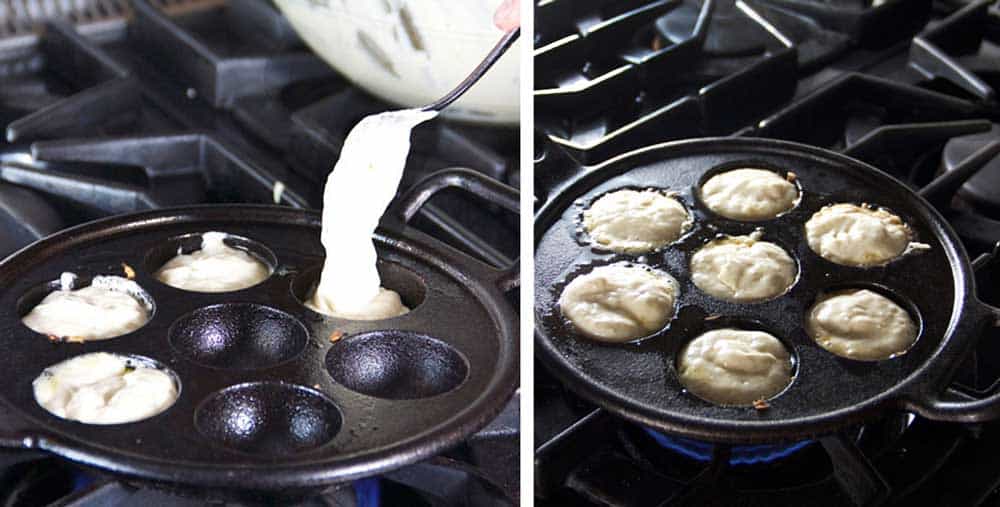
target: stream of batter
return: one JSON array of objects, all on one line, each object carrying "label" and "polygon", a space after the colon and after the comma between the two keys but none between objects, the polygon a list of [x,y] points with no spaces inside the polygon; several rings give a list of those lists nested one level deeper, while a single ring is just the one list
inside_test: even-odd
[{"label": "stream of batter", "polygon": [[411,109],[383,113],[366,117],[353,128],[346,138],[340,157],[328,178],[324,189],[321,239],[326,255],[319,285],[306,305],[320,313],[356,320],[376,320],[400,315],[409,311],[395,291],[383,287],[376,266],[377,256],[372,237],[381,217],[392,200],[400,183],[410,147],[411,130],[418,125],[436,116],[436,112]]}]

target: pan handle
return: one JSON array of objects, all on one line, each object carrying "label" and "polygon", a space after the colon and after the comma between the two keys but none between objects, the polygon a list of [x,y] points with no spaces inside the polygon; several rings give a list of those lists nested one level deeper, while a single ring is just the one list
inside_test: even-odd
[{"label": "pan handle", "polygon": [[[455,188],[499,206],[515,214],[519,214],[520,204],[520,194],[516,189],[472,170],[463,168],[451,168],[432,173],[417,183],[405,194],[401,197],[398,209],[404,223],[409,224],[433,196],[444,189]],[[520,277],[519,262],[515,261],[509,267],[497,266],[501,271],[497,279],[498,287],[505,292],[518,288]]]},{"label": "pan handle", "polygon": [[[935,391],[929,391],[905,400],[904,408],[930,420],[948,422],[976,423],[1000,418],[1000,390],[982,398],[976,398],[959,393],[953,398],[966,398],[947,400],[943,399],[942,395]],[[981,329],[985,326],[1000,327],[1000,309],[975,300],[978,310],[976,315],[969,316],[982,323],[973,329]]]}]

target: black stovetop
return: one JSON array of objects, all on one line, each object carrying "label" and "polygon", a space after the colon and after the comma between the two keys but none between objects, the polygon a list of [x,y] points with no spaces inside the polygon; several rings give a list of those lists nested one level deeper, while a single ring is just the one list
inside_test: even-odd
[{"label": "black stovetop", "polygon": [[[393,108],[352,85],[304,47],[291,28],[269,2],[258,0],[99,0],[53,8],[46,2],[20,2],[12,9],[0,9],[0,126],[5,129],[0,145],[0,258],[41,237],[99,217],[169,206],[205,203],[248,202],[320,208],[323,183],[350,128],[365,115]],[[517,498],[519,407],[516,396],[498,419],[457,448],[431,460],[379,477],[336,487],[304,505],[377,505],[376,496],[386,505],[508,505]],[[35,454],[0,454],[0,505],[194,505],[200,502],[133,487],[96,472]],[[516,186],[518,179],[518,134],[515,128],[482,127],[438,119],[416,129],[401,191],[438,169],[463,166]],[[518,256],[518,220],[487,203],[444,192],[414,222],[417,227],[491,264],[505,266]]]},{"label": "black stovetop", "polygon": [[[540,204],[586,167],[643,146],[678,139],[709,136],[751,136],[791,140],[843,152],[879,167],[919,190],[934,182],[933,201],[957,231],[972,258],[991,252],[1000,236],[1000,6],[995,1],[947,2],[924,0],[749,0],[616,2],[608,0],[544,0],[535,2],[536,196]],[[936,423],[902,413],[817,440],[776,446],[719,446],[652,432],[617,417],[575,396],[536,363],[535,420],[535,492],[538,505],[994,505],[1000,503],[1000,424],[971,425]],[[950,390],[956,395],[981,397],[1000,386],[1000,329],[989,329]],[[1000,273],[990,261],[976,270],[980,298],[1000,306]],[[963,185],[938,179],[945,172],[979,171]]]}]

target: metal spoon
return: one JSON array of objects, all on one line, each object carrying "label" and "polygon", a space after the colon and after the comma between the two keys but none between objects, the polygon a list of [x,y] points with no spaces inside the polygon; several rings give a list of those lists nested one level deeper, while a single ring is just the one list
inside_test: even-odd
[{"label": "metal spoon", "polygon": [[518,38],[520,33],[520,28],[516,28],[505,34],[486,56],[482,62],[457,86],[435,102],[421,108],[422,111],[440,111],[462,96],[468,89],[485,75],[485,74]]}]

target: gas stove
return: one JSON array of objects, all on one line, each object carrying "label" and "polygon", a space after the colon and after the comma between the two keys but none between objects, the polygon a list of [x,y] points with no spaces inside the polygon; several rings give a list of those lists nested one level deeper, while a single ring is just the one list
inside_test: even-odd
[{"label": "gas stove", "polygon": [[[995,1],[947,2],[923,0],[854,1],[752,0],[614,2],[605,0],[543,0],[535,3],[535,189],[540,206],[585,168],[638,148],[672,140],[710,136],[748,136],[790,140],[845,153],[890,173],[930,200],[954,227],[974,262],[980,297],[992,305],[1000,304],[995,246],[1000,239],[1000,8]],[[992,505],[1000,501],[1000,424],[937,423],[904,412],[814,440],[771,445],[739,446],[717,445],[660,433],[622,419],[574,395],[538,362],[535,369],[535,496],[538,505]],[[1000,332],[996,327],[988,330],[948,391],[956,400],[993,392],[1000,383],[1000,363],[995,340]]]},{"label": "gas stove", "polygon": [[499,417],[460,446],[432,459],[378,476],[333,486],[318,494],[304,499],[263,499],[248,503],[214,500],[210,493],[194,496],[179,496],[175,493],[129,483],[93,470],[81,468],[69,462],[33,453],[0,451],[0,505],[12,507],[63,506],[97,507],[143,505],[151,507],[192,507],[210,504],[238,506],[265,505],[284,505],[300,507],[369,507],[407,505],[418,507],[457,506],[516,506],[519,423],[519,397],[515,396]]},{"label": "gas stove", "polygon": [[[5,256],[42,237],[83,222],[118,214],[172,206],[206,203],[267,203],[306,208],[321,208],[322,187],[349,129],[365,115],[394,108],[359,90],[308,50],[270,2],[254,0],[97,0],[89,3],[0,2],[0,121],[5,135],[0,144],[0,256]],[[388,474],[334,487],[314,498],[301,500],[301,505],[510,505],[517,499],[519,407],[516,395],[499,418],[457,448],[429,460]],[[93,470],[32,453],[0,454],[0,504],[10,506],[59,505],[203,505],[206,497],[190,499],[128,483]],[[439,169],[465,167],[516,186],[519,180],[517,129],[475,126],[439,119],[417,128],[400,192]],[[480,201],[446,191],[427,204],[413,222],[416,227],[490,264],[505,267],[517,258],[518,218]]]}]

